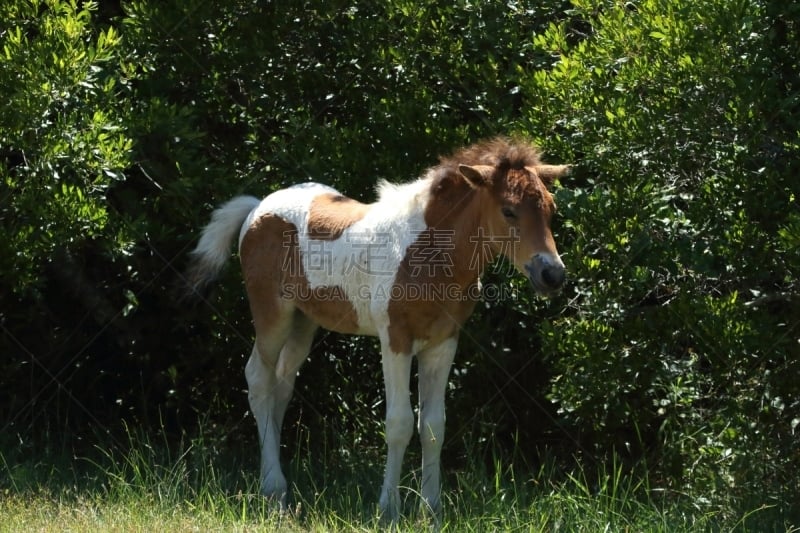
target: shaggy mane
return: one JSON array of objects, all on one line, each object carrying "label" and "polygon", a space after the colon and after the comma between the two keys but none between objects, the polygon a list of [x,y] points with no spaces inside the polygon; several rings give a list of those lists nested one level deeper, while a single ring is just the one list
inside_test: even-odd
[{"label": "shaggy mane", "polygon": [[526,166],[533,166],[541,164],[540,151],[529,142],[519,139],[513,139],[506,137],[496,137],[464,148],[448,156],[440,158],[439,168],[450,170],[458,172],[458,164],[475,165],[487,165],[507,169],[520,169]]},{"label": "shaggy mane", "polygon": [[378,199],[385,201],[395,201],[400,197],[407,195],[416,198],[434,188],[444,180],[454,177],[460,177],[459,165],[485,165],[497,167],[502,170],[521,169],[527,166],[535,166],[541,164],[540,153],[539,149],[528,141],[501,136],[479,142],[459,150],[448,156],[440,157],[439,164],[430,168],[420,179],[405,183],[397,184],[382,180],[377,184]]}]

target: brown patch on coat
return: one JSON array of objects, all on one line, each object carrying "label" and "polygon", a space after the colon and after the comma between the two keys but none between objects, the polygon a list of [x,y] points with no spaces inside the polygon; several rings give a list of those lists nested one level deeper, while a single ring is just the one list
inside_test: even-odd
[{"label": "brown patch on coat", "polygon": [[492,254],[475,255],[479,245],[475,238],[479,221],[479,195],[461,178],[450,176],[442,179],[433,185],[424,216],[428,229],[422,232],[408,249],[399,268],[391,294],[407,297],[403,299],[393,298],[388,305],[389,325],[388,329],[390,349],[395,353],[412,355],[414,340],[422,340],[432,346],[455,335],[470,316],[480,295],[479,276]]},{"label": "brown patch on coat", "polygon": [[310,319],[325,328],[342,333],[354,334],[359,332],[358,318],[355,309],[340,287],[334,286],[311,288],[306,277],[301,260],[296,226],[280,217],[267,213],[254,220],[243,237],[240,249],[240,257],[246,289],[257,335],[267,335],[279,320],[294,309],[299,309]]},{"label": "brown patch on coat", "polygon": [[[480,288],[478,276],[474,276],[469,284],[460,285],[450,278],[442,267],[432,267],[433,271],[430,275],[420,275],[410,259],[420,252],[430,249],[418,240],[409,248],[409,252],[401,265],[392,290],[393,299],[389,300],[388,309],[389,321],[388,332],[390,349],[396,354],[413,355],[413,345],[415,340],[425,341],[429,346],[434,346],[448,338],[456,336],[460,328],[472,313],[480,295]],[[403,299],[395,298],[396,295],[412,295]]]},{"label": "brown patch on coat", "polygon": [[337,240],[345,230],[364,217],[370,206],[339,194],[331,193],[324,193],[315,197],[312,201],[309,209],[307,227],[310,238],[321,240]]}]

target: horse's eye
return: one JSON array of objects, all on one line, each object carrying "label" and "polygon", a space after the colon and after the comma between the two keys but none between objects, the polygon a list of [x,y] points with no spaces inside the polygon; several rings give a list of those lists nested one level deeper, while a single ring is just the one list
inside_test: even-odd
[{"label": "horse's eye", "polygon": [[502,209],[502,213],[505,218],[510,219],[516,219],[517,217],[514,211],[509,207],[503,207]]}]

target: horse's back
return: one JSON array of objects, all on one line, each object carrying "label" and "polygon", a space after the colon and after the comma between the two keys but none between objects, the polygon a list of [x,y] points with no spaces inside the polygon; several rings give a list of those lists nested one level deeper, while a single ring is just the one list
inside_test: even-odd
[{"label": "horse's back", "polygon": [[305,183],[277,191],[267,196],[251,214],[242,230],[240,254],[245,282],[254,315],[263,315],[267,321],[279,311],[276,306],[291,305],[325,328],[344,333],[375,334],[368,299],[364,299],[363,281],[355,270],[354,237],[341,235],[369,211],[370,206],[343,196],[334,188],[319,183]]},{"label": "horse's back", "polygon": [[308,182],[278,190],[270,194],[263,199],[252,215],[252,219],[268,214],[278,216],[297,226],[303,221],[308,211],[311,201],[316,197],[323,194],[339,194],[337,190],[329,186],[320,183]]}]

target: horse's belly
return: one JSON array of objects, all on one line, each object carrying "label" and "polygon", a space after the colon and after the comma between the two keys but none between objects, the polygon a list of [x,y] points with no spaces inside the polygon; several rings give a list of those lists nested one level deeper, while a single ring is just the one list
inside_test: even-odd
[{"label": "horse's belly", "polygon": [[350,295],[342,286],[320,286],[313,288],[306,286],[302,293],[287,295],[305,315],[325,329],[339,333],[376,336],[378,332],[376,322],[370,308],[372,302],[368,299],[359,298],[358,295]]}]

